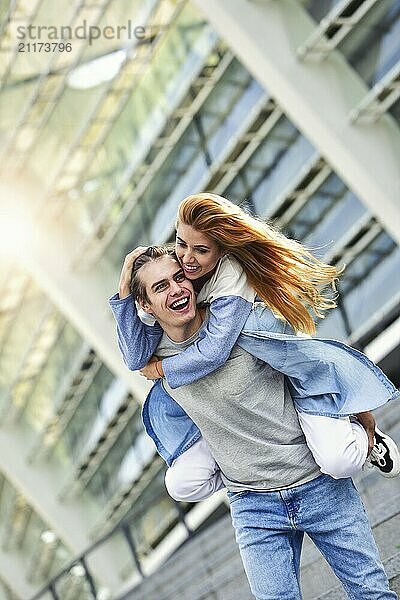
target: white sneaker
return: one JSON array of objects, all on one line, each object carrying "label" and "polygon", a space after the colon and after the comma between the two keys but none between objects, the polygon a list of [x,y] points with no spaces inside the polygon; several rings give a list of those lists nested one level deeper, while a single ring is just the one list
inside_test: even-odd
[{"label": "white sneaker", "polygon": [[367,466],[376,467],[384,477],[392,478],[398,476],[400,473],[400,453],[395,441],[376,427],[375,430],[375,444],[366,462]]}]

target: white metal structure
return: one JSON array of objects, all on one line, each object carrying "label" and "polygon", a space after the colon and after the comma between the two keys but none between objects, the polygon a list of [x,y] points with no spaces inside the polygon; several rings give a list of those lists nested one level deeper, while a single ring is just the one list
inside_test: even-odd
[{"label": "white metal structure", "polygon": [[296,0],[265,1],[232,0],[222,0],[216,3],[211,0],[194,0],[196,4],[254,76],[261,82],[296,125],[321,153],[334,169],[376,215],[393,238],[400,242],[400,224],[398,203],[400,172],[400,129],[386,113],[379,121],[363,126],[353,125],[350,117],[353,110],[367,93],[366,86],[347,63],[341,54],[333,50],[322,63],[300,62],[297,50],[314,32],[317,25]]}]

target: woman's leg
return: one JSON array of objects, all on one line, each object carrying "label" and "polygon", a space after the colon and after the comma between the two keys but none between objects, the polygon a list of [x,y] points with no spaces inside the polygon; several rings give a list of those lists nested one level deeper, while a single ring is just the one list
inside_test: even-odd
[{"label": "woman's leg", "polygon": [[368,452],[368,436],[363,426],[355,419],[347,417],[333,418],[324,416],[312,415],[298,411],[299,421],[309,447],[322,473],[327,474],[336,479],[350,477],[354,475],[361,470],[367,458]]},{"label": "woman's leg", "polygon": [[168,492],[171,497],[178,501],[195,502],[208,498],[215,492],[225,487],[221,477],[221,472],[204,439],[201,436],[193,445],[174,461],[171,467],[166,471],[165,480],[166,487]]}]

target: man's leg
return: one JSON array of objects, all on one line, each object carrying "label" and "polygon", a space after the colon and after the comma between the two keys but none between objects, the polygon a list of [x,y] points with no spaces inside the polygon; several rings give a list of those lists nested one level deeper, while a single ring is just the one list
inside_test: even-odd
[{"label": "man's leg", "polygon": [[389,590],[388,582],[361,499],[351,479],[343,479],[335,480],[325,474],[309,483],[287,491],[291,502],[296,499],[296,491],[305,488],[299,498],[297,517],[297,526],[307,532],[324,556],[343,585],[350,599],[355,600],[394,600],[398,596]]},{"label": "man's leg", "polygon": [[257,600],[301,600],[301,594],[299,584],[299,570],[301,549],[303,538],[303,532],[295,530],[291,525],[286,510],[279,493],[273,492],[260,493],[250,492],[241,492],[237,493],[228,493],[233,524],[244,567],[252,592]]}]

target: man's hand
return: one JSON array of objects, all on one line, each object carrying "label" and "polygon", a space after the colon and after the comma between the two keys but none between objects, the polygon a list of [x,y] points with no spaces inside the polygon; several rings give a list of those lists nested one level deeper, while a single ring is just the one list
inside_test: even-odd
[{"label": "man's hand", "polygon": [[120,276],[119,287],[119,298],[122,299],[126,297],[130,294],[130,286],[132,274],[133,265],[136,259],[147,250],[147,247],[143,247],[139,246],[134,250],[127,254],[124,261]]},{"label": "man's hand", "polygon": [[157,358],[158,357],[152,356],[147,365],[140,370],[140,373],[149,380],[156,380],[162,378],[164,374],[162,367],[162,361]]}]

